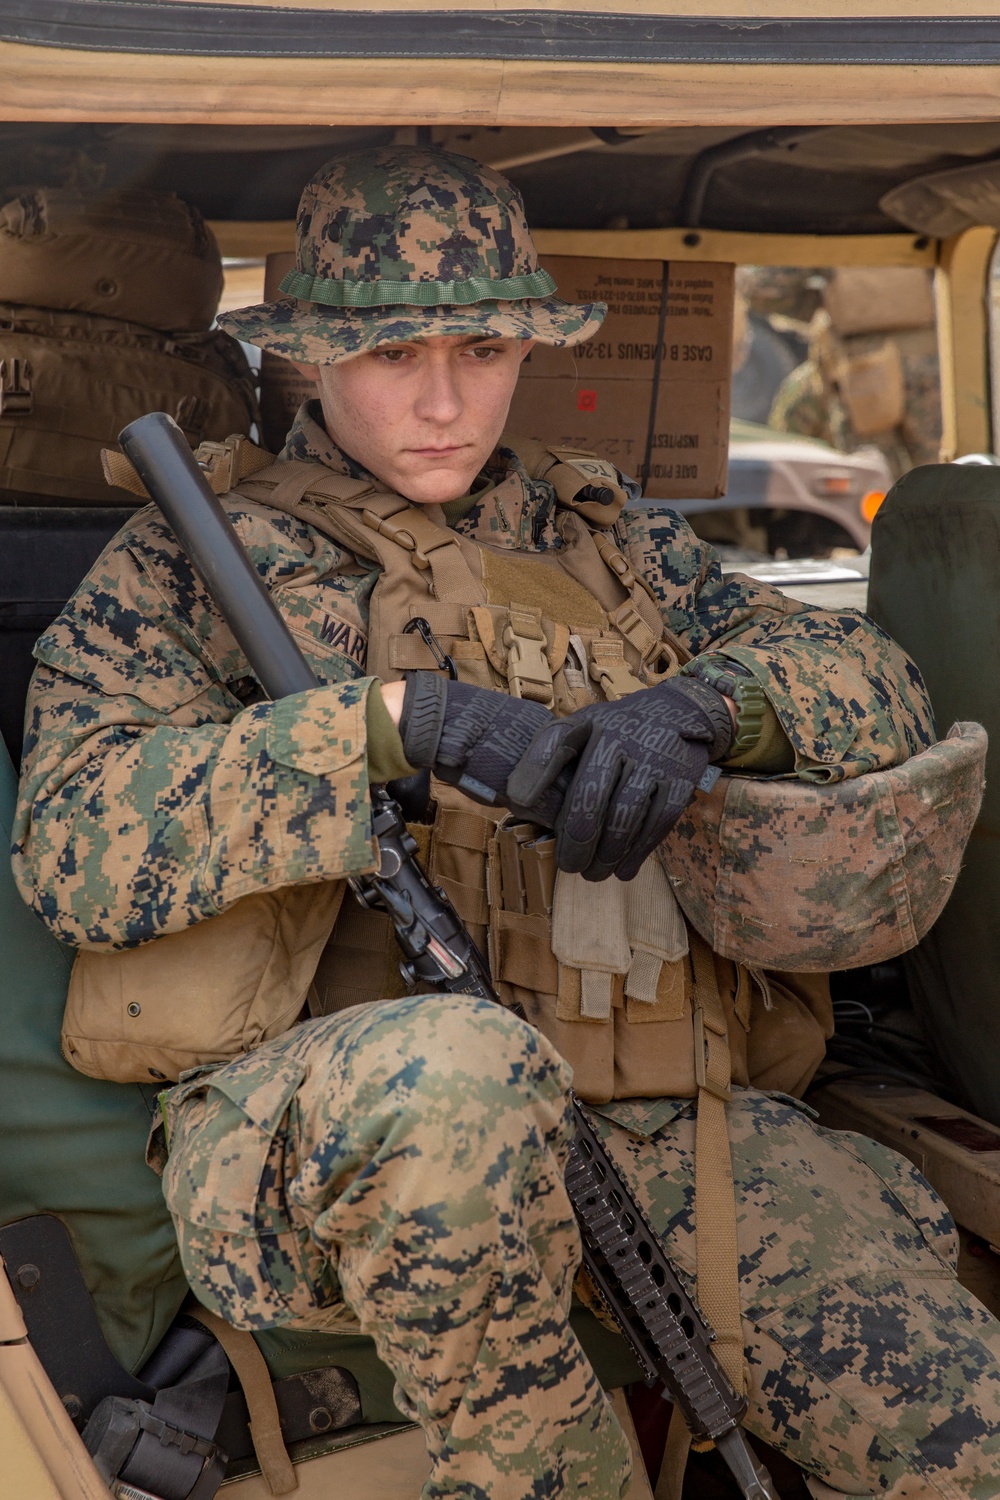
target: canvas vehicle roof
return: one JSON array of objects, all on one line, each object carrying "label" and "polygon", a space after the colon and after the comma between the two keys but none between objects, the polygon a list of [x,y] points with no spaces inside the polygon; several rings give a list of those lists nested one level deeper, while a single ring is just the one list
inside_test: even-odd
[{"label": "canvas vehicle roof", "polygon": [[[462,122],[479,125],[718,125],[738,127],[802,123],[973,121],[994,114],[1000,56],[1000,22],[972,0],[913,0],[902,17],[896,0],[874,0],[860,17],[851,0],[718,0],[707,19],[698,0],[516,0],[503,6],[456,0],[421,5],[409,0],[379,0],[366,6],[320,2],[234,5],[233,0],[161,0],[152,4],[67,0],[56,9],[44,0],[10,0],[0,21],[0,63],[5,81],[4,114],[11,119],[214,121],[225,123]],[[393,59],[392,67],[372,68],[377,59]]]},{"label": "canvas vehicle roof", "polygon": [[250,257],[291,248],[296,197],[313,170],[338,149],[402,139],[430,139],[499,166],[520,186],[543,253],[805,265],[858,264],[946,265],[953,274],[944,284],[958,369],[945,377],[946,445],[949,456],[988,448],[983,281],[993,248],[1000,219],[1000,17],[976,15],[976,0],[915,0],[903,17],[895,0],[877,0],[861,18],[851,0],[721,0],[707,20],[697,0],[550,0],[542,7],[384,0],[362,7],[326,3],[235,5],[229,0],[163,0],[143,5],[68,0],[55,11],[41,0],[10,0],[0,18],[0,62],[5,80],[0,129],[0,183],[20,181],[34,151],[69,148],[101,163],[104,184],[168,188],[183,195],[213,221],[225,255]]}]

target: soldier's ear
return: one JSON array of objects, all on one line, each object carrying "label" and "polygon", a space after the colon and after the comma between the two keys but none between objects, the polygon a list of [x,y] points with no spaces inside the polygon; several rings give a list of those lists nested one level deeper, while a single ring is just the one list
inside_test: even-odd
[{"label": "soldier's ear", "polygon": [[320,369],[318,365],[302,363],[297,361],[290,361],[298,372],[306,379],[314,382],[318,382],[320,377]]},{"label": "soldier's ear", "polygon": [[530,352],[535,342],[532,338],[521,341],[519,356],[522,362]]}]

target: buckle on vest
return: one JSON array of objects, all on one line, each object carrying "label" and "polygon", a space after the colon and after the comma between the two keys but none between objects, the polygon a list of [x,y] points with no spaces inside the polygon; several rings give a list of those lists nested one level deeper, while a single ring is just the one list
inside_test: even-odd
[{"label": "buckle on vest", "polygon": [[408,526],[397,523],[393,517],[380,517],[368,508],[362,511],[363,525],[389,539],[411,554],[412,565],[422,572],[432,568],[430,553],[441,547],[454,545],[454,538],[446,529],[438,527],[424,517],[421,523],[426,532],[421,546],[413,532]]},{"label": "buckle on vest", "polygon": [[33,373],[30,361],[15,358],[8,361],[0,360],[0,416],[15,416],[28,415],[32,412],[33,404],[32,378]]},{"label": "buckle on vest", "polygon": [[199,444],[194,455],[214,494],[223,494],[233,489],[242,480],[258,470],[270,465],[272,458],[243,434],[232,434],[222,442],[206,440]]},{"label": "buckle on vest", "polygon": [[696,1007],[693,1018],[695,1078],[699,1091],[704,1090],[724,1102],[731,1102],[732,1094],[730,1085],[731,1065],[729,1051],[728,1030],[724,1035],[706,1021],[706,1013],[703,1007]]},{"label": "buckle on vest", "polygon": [[614,626],[638,652],[643,663],[656,652],[660,644],[659,639],[642,617],[631,599],[626,601],[608,617]]},{"label": "buckle on vest", "polygon": [[552,673],[545,653],[547,642],[539,620],[521,611],[511,610],[508,624],[503,629],[502,642],[507,652],[505,665],[511,696],[551,706],[554,700]]},{"label": "buckle on vest", "polygon": [[642,688],[642,684],[625,662],[622,640],[605,640],[597,639],[591,645],[590,677],[599,685],[607,701],[616,701]]}]

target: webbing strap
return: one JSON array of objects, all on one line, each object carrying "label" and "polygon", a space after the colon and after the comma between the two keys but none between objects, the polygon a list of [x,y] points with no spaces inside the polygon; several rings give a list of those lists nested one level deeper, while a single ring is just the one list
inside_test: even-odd
[{"label": "webbing strap", "polygon": [[484,855],[496,828],[496,819],[487,817],[467,808],[439,806],[436,819],[434,833],[436,840],[473,851]]},{"label": "webbing strap", "polygon": [[182,1377],[169,1386],[160,1386],[149,1410],[139,1409],[140,1436],[124,1464],[117,1470],[123,1493],[148,1491],[167,1500],[212,1500],[225,1473],[225,1456],[213,1440],[223,1409],[228,1381],[228,1365],[218,1342],[210,1339],[185,1369]]},{"label": "webbing strap", "polygon": [[[282,464],[279,469],[280,477],[270,494],[267,503],[279,509],[293,512],[309,490],[316,491],[326,477],[332,477],[342,485],[358,484],[339,475],[332,476],[320,465],[312,463]],[[371,486],[361,487],[363,493]],[[266,476],[260,476],[261,483]]]},{"label": "webbing strap", "polygon": [[[242,480],[274,465],[274,457],[241,434],[234,434],[223,442],[205,441],[196,450],[195,456],[211,489],[216,495],[226,493]],[[149,499],[149,493],[130,460],[117,449],[102,449],[101,460],[105,480],[111,486],[121,488],[142,498]]]},{"label": "webbing strap", "polygon": [[[743,1394],[746,1386],[740,1303],[735,1189],[726,1117],[726,1104],[730,1097],[731,1062],[727,1027],[712,950],[692,926],[689,936],[694,985],[694,1024],[695,1070],[698,1087],[695,1153],[695,1223],[698,1302],[715,1335],[714,1353],[736,1391]],[[672,1412],[665,1451],[654,1500],[680,1500],[692,1437],[676,1404]]]},{"label": "webbing strap", "polygon": [[251,1334],[234,1328],[191,1298],[183,1309],[208,1329],[218,1341],[237,1374],[249,1412],[249,1429],[263,1477],[273,1495],[286,1494],[298,1489],[298,1480],[283,1440],[278,1410],[266,1362]]},{"label": "webbing strap", "polygon": [[362,510],[362,519],[369,529],[389,539],[408,553],[411,564],[420,571],[430,571],[435,599],[446,602],[467,603],[481,595],[481,588],[477,588],[468,563],[463,554],[456,534],[448,528],[438,525],[417,507],[404,502],[394,515],[379,514],[372,508]]},{"label": "webbing strap", "polygon": [[698,1301],[716,1335],[715,1354],[737,1392],[744,1393],[746,1388],[739,1287],[736,1199],[725,1106],[730,1098],[731,1065],[727,1023],[720,996],[713,952],[692,927],[689,935],[696,993],[694,1021],[695,1063],[698,1092],[695,1155],[695,1218]]},{"label": "webbing strap", "polygon": [[[679,666],[692,659],[691,653],[663,624],[659,606],[644,579],[634,571],[624,554],[617,548],[610,536],[598,529],[590,532],[601,560],[629,595],[628,599],[609,615],[610,624],[640,653],[647,681],[653,681],[668,675]],[[663,657],[662,665],[657,661]]]},{"label": "webbing strap", "polygon": [[654,1494],[654,1500],[682,1500],[685,1473],[692,1442],[692,1436],[678,1405],[674,1404],[671,1412],[665,1449]]}]

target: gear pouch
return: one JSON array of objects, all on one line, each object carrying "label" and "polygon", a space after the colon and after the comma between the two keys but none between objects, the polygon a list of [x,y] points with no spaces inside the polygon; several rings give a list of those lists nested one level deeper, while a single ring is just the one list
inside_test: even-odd
[{"label": "gear pouch", "polygon": [[344,895],[345,884],[328,882],[247,895],[220,915],[131,949],[108,952],[80,950],[73,967],[62,1028],[62,1054],[79,1072],[120,1083],[176,1080],[185,1070],[238,1057],[287,1030],[301,1013],[321,955],[332,929]]},{"label": "gear pouch", "polygon": [[[650,857],[634,881],[593,883],[555,869],[553,835],[530,824],[507,822],[498,829],[488,848],[491,970],[506,1005],[520,1005],[530,1022],[545,1034],[573,1069],[574,1089],[585,1102],[599,1104],[625,1098],[692,1097],[697,1091],[692,1027],[693,1007],[687,928],[658,859]],[[750,989],[734,966],[720,959],[720,984],[729,1017],[735,1081],[746,1081],[746,1028],[749,1018]]]}]

